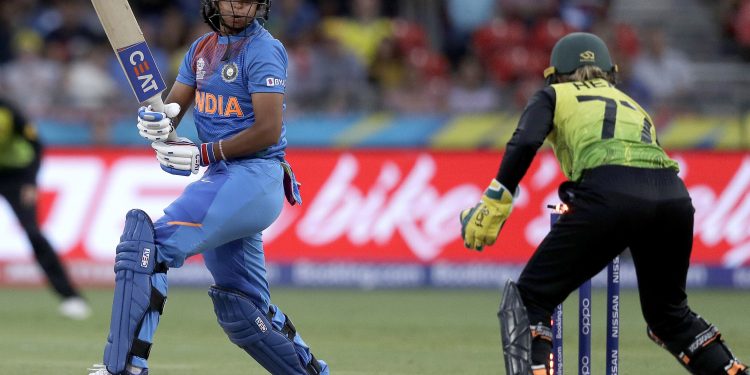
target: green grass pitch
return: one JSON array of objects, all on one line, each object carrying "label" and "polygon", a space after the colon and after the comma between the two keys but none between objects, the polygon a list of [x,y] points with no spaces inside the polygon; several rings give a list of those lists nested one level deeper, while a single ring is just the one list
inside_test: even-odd
[{"label": "green grass pitch", "polygon": [[[498,292],[487,290],[347,290],[277,289],[272,292],[274,300],[292,319],[300,332],[318,357],[329,362],[334,375],[387,374],[503,374],[496,311],[500,297]],[[103,344],[108,330],[111,291],[103,289],[88,290],[87,296],[93,304],[95,316],[84,322],[69,321],[56,314],[57,301],[47,290],[32,289],[0,289],[0,375],[85,375],[87,366],[101,361]],[[230,343],[216,323],[210,300],[204,289],[172,288],[151,355],[151,374],[156,375],[210,375],[265,374],[263,370],[241,350]],[[654,374],[686,374],[671,356],[648,340],[635,291],[623,291],[621,306],[620,373],[627,375]],[[690,303],[695,310],[717,325],[740,359],[750,360],[750,326],[747,322],[748,292],[695,290],[691,292]],[[604,374],[604,291],[594,291],[593,374]],[[577,305],[575,293],[566,305],[566,371],[575,373],[577,346]]]}]

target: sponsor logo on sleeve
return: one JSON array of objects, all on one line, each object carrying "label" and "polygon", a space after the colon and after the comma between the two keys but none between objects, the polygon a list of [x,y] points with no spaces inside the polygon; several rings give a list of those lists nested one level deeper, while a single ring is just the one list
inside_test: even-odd
[{"label": "sponsor logo on sleeve", "polygon": [[265,83],[267,87],[280,87],[285,88],[286,84],[286,80],[273,77],[268,77],[265,79]]}]

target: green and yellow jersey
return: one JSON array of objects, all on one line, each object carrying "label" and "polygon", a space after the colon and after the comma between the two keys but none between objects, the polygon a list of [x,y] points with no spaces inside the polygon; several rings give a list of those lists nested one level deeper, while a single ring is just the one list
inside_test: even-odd
[{"label": "green and yellow jersey", "polygon": [[575,181],[579,179],[583,170],[605,165],[615,165],[657,169],[664,168],[678,169],[677,163],[669,158],[657,142],[656,131],[650,117],[635,101],[602,78],[584,82],[570,82],[550,85],[555,90],[556,100],[553,121],[553,128],[548,138],[564,173],[568,179]]},{"label": "green and yellow jersey", "polygon": [[32,165],[37,156],[38,150],[38,145],[36,132],[34,127],[26,121],[22,115],[7,102],[0,100],[0,172],[6,171],[23,169]]},{"label": "green and yellow jersey", "polygon": [[496,178],[507,188],[514,191],[545,139],[549,140],[565,176],[572,181],[579,181],[584,170],[607,165],[614,165],[658,169],[670,168],[678,171],[678,164],[667,155],[657,142],[656,131],[650,117],[635,101],[602,78],[583,82],[569,82],[550,85],[537,92],[530,100],[521,117],[517,128],[507,145],[505,154]]}]

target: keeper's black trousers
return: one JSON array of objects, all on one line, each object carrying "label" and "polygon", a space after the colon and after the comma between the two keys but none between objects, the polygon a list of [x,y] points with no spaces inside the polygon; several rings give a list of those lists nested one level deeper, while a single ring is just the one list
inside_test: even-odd
[{"label": "keeper's black trousers", "polygon": [[80,296],[71,283],[57,255],[46,238],[41,231],[37,219],[36,176],[40,163],[36,160],[31,166],[18,170],[3,170],[0,174],[0,194],[7,200],[29,240],[38,263],[44,271],[49,282],[56,292],[63,298]]},{"label": "keeper's black trousers", "polygon": [[706,325],[693,314],[687,305],[686,280],[692,246],[694,209],[684,183],[672,169],[647,169],[617,166],[603,166],[585,172],[580,182],[575,184],[562,184],[560,194],[570,207],[570,212],[561,216],[526,265],[518,281],[518,287],[532,323],[548,323],[554,308],[585,281],[597,274],[616,256],[629,247],[634,261],[642,310],[645,320],[654,333],[666,343],[683,343],[691,341],[697,334],[706,329]]}]

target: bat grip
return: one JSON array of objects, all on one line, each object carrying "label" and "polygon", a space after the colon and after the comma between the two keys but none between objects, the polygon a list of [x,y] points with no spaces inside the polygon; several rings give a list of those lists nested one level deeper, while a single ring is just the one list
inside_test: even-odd
[{"label": "bat grip", "polygon": [[[143,102],[142,105],[146,106],[150,105],[153,111],[160,112],[164,112],[164,103],[161,96],[161,92]],[[176,131],[172,131],[168,136],[168,141],[172,141],[177,138]]]},{"label": "bat grip", "polygon": [[164,110],[164,103],[161,96],[161,92],[159,92],[159,93],[149,98],[141,104],[146,106],[150,105],[153,111],[158,112],[163,112]]}]

